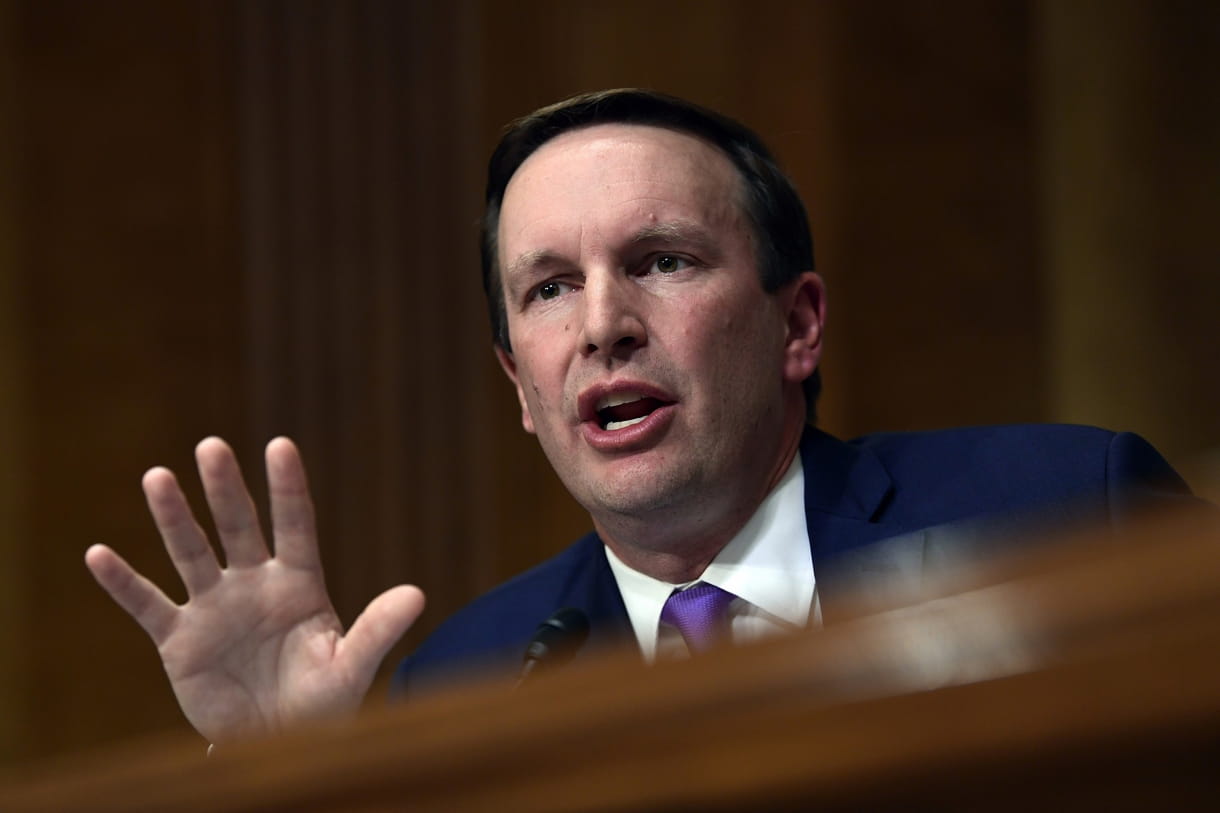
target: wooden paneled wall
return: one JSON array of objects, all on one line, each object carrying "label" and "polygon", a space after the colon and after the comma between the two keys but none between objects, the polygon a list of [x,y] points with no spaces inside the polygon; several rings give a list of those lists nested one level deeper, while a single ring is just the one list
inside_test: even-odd
[{"label": "wooden paneled wall", "polygon": [[466,85],[474,52],[464,36],[474,9],[454,3],[242,3],[236,11],[237,69],[241,261],[248,304],[243,318],[249,341],[242,362],[247,379],[251,450],[274,434],[290,434],[302,444],[321,503],[322,537],[340,542],[324,551],[331,587],[341,614],[351,620],[371,597],[368,586],[409,578],[429,585],[437,616],[496,577],[491,541],[495,515],[484,503],[495,474],[487,413],[491,358],[473,234],[480,198],[478,107]]},{"label": "wooden paneled wall", "polygon": [[27,612],[22,541],[26,538],[24,502],[24,481],[20,471],[22,448],[20,440],[24,430],[23,389],[24,339],[20,304],[16,285],[19,231],[17,221],[19,206],[16,178],[18,168],[15,120],[18,103],[17,93],[20,82],[12,7],[0,2],[0,615],[5,621],[0,628],[0,704],[0,759],[17,753],[24,733],[21,722],[23,702],[29,695],[26,650]]},{"label": "wooden paneled wall", "polygon": [[1042,226],[1040,269],[1048,281],[1047,350],[1044,363],[1051,416],[1064,420],[1139,428],[1189,466],[1189,451],[1220,446],[1220,242],[1216,236],[1220,215],[1220,51],[1220,6],[1189,2],[1056,3],[1049,0],[1041,5],[1037,59],[1041,143],[1039,196],[1034,204]]},{"label": "wooden paneled wall", "polygon": [[17,86],[5,124],[13,169],[7,227],[16,233],[4,270],[10,315],[5,352],[14,355],[2,387],[17,404],[0,434],[6,437],[5,472],[19,524],[5,526],[3,577],[20,594],[20,605],[5,621],[22,645],[0,655],[20,694],[4,699],[14,711],[6,753],[27,757],[169,724],[173,700],[164,681],[145,678],[160,667],[155,654],[99,597],[82,565],[83,548],[97,541],[114,543],[156,578],[180,591],[164,558],[144,554],[156,544],[138,490],[142,470],[157,462],[186,468],[194,441],[209,432],[230,433],[241,426],[247,396],[238,365],[244,342],[240,326],[243,274],[233,254],[231,127],[218,38],[201,8],[191,4],[5,3]]},{"label": "wooden paneled wall", "polygon": [[520,425],[516,404],[493,361],[477,274],[475,237],[485,159],[506,120],[576,90],[639,84],[684,95],[744,119],[773,145],[807,197],[830,301],[823,424],[839,434],[1015,420],[1076,420],[1144,431],[1180,462],[1220,441],[1215,221],[1220,210],[1212,54],[1217,52],[1218,13],[1206,2],[781,2],[777,0],[352,2],[0,0],[0,464],[0,606],[7,620],[0,641],[0,747],[9,761],[78,748],[182,723],[150,645],[91,582],[80,560],[89,542],[108,541],[160,582],[178,590],[141,503],[138,477],[150,464],[171,464],[196,496],[190,449],[210,432],[232,440],[261,493],[260,447],[276,433],[297,437],[312,471],[332,592],[344,618],[389,584],[415,580],[429,592],[430,608],[411,642],[472,595],[559,548],[587,524]]}]

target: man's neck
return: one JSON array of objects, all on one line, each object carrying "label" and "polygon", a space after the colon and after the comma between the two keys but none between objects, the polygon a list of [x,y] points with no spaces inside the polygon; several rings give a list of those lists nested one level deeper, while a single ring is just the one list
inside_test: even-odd
[{"label": "man's neck", "polygon": [[[705,528],[695,527],[678,532],[672,524],[650,520],[609,523],[595,523],[600,537],[626,565],[651,577],[674,584],[680,584],[698,579],[708,565],[749,519],[753,511],[726,520],[721,519]],[[666,526],[663,533],[654,534],[655,529]],[[631,540],[628,544],[621,540]]]},{"label": "man's neck", "polygon": [[789,410],[776,454],[766,476],[758,478],[759,487],[750,493],[737,493],[737,500],[727,500],[715,495],[681,507],[661,509],[646,516],[612,515],[592,518],[601,540],[629,567],[657,579],[677,584],[696,580],[713,560],[744,526],[783,477],[799,450],[801,436],[804,426],[802,402],[799,411]]}]

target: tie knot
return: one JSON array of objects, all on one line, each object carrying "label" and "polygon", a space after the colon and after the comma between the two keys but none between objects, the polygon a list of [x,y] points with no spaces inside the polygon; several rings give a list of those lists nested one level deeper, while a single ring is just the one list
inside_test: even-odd
[{"label": "tie knot", "polygon": [[661,620],[677,628],[692,652],[707,650],[718,638],[726,627],[726,610],[736,596],[714,585],[701,582],[685,590],[673,593],[666,601],[661,614]]}]

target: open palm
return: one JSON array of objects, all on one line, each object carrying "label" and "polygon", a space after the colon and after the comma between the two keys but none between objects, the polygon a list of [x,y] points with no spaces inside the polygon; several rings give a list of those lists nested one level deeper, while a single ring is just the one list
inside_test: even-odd
[{"label": "open palm", "polygon": [[281,437],[268,444],[266,455],[274,546],[269,552],[252,502],[231,449],[218,438],[208,438],[195,449],[200,475],[226,560],[223,569],[172,473],[159,467],[146,473],[143,484],[151,513],[187,591],[188,602],[178,606],[107,546],[95,545],[86,552],[86,563],[99,583],[150,635],[157,647],[179,703],[191,724],[213,744],[244,734],[274,731],[295,720],[350,711],[359,705],[386,653],[423,610],[423,594],[414,586],[395,586],[372,601],[346,634],[327,596],[316,540],[312,506],[301,458],[292,442]]}]

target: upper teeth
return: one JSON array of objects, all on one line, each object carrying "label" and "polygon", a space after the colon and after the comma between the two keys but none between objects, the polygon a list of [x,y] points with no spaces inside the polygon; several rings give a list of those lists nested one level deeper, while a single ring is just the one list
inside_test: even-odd
[{"label": "upper teeth", "polygon": [[597,411],[616,406],[634,402],[642,399],[644,396],[637,393],[629,393],[623,392],[604,396],[597,401],[596,408]]}]

